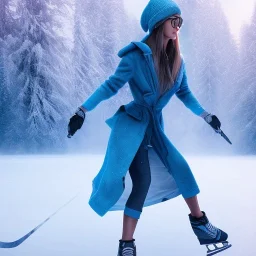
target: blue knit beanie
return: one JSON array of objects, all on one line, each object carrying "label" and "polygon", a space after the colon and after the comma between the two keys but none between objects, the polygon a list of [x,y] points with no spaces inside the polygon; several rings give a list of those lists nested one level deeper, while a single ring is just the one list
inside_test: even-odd
[{"label": "blue knit beanie", "polygon": [[142,13],[140,23],[142,28],[146,33],[149,29],[150,34],[152,32],[155,26],[158,22],[167,18],[175,14],[177,14],[181,15],[181,11],[179,7],[174,1],[170,0],[150,0],[149,2]]}]

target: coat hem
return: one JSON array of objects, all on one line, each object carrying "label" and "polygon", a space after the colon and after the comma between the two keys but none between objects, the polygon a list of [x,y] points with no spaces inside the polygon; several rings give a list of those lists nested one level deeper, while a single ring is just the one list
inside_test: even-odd
[{"label": "coat hem", "polygon": [[191,191],[187,192],[183,194],[182,195],[184,199],[190,198],[195,196],[200,193],[200,191],[198,187],[197,189],[195,189]]},{"label": "coat hem", "polygon": [[[180,192],[177,188],[177,190],[174,191],[176,192],[172,192],[169,196],[165,196],[164,198],[160,199],[158,199],[151,201],[148,202],[143,205],[143,208],[146,207],[159,203],[163,202],[176,197],[182,194]],[[125,209],[125,206],[118,206],[114,207],[113,207],[108,211],[120,211]]]}]

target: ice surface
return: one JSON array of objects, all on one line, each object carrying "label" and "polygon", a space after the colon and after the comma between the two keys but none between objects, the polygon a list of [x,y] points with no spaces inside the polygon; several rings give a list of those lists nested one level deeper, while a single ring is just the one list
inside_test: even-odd
[{"label": "ice surface", "polygon": [[[0,256],[25,256],[29,255],[44,256],[82,256],[87,255],[94,256],[111,256],[117,254],[118,241],[122,234],[122,221],[123,211],[108,212],[103,218],[96,214],[88,204],[92,180],[100,168],[103,160],[104,155],[41,155],[39,156],[0,156],[0,198],[1,202],[0,221],[0,241],[10,242],[20,238],[39,224],[79,192],[78,196],[69,204],[61,210],[18,247],[11,249],[0,249]],[[224,256],[256,256],[254,242],[256,238],[255,203],[256,188],[255,184],[256,174],[256,158],[250,157],[200,157],[184,156],[188,162],[198,182],[201,192],[198,197],[201,208],[206,212],[212,224],[228,232],[231,248],[219,254]],[[171,256],[206,255],[206,246],[200,246],[192,230],[187,216],[189,212],[188,208],[181,196],[153,206],[145,207],[137,226],[134,236],[136,240],[138,256]]]}]

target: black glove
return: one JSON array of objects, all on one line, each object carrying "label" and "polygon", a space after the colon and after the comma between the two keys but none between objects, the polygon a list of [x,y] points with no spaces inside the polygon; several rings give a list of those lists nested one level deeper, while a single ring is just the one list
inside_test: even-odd
[{"label": "black glove", "polygon": [[204,120],[217,132],[221,126],[221,122],[219,120],[216,116],[209,113],[209,114],[204,117]]},{"label": "black glove", "polygon": [[67,137],[70,138],[74,135],[76,131],[82,127],[85,117],[86,114],[82,108],[78,107],[77,111],[75,113],[70,119],[68,126],[68,133]]}]

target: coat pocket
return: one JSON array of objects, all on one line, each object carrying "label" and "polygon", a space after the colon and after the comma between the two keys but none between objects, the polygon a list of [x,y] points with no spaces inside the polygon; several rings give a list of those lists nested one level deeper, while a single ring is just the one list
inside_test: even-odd
[{"label": "coat pocket", "polygon": [[116,121],[120,113],[120,112],[124,112],[125,111],[123,107],[123,105],[121,105],[118,109],[113,116],[105,120],[105,123],[112,129],[114,124],[115,124]]},{"label": "coat pocket", "polygon": [[141,121],[143,116],[143,112],[141,108],[137,106],[132,102],[129,103],[125,105],[121,105],[113,116],[105,120],[105,124],[106,122],[111,129],[112,129],[120,114],[120,112],[125,112],[130,116],[137,120]]},{"label": "coat pocket", "polygon": [[142,120],[143,114],[143,112],[141,108],[136,105],[132,102],[130,103],[129,103],[125,105],[122,106],[126,109],[125,110],[127,113],[128,114],[134,118],[138,120]]}]

